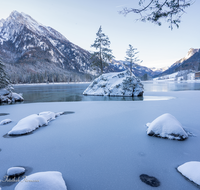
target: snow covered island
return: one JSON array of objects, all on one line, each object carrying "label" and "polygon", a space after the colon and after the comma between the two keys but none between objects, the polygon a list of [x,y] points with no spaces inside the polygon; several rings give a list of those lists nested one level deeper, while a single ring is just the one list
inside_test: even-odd
[{"label": "snow covered island", "polygon": [[0,104],[1,102],[8,103],[13,103],[18,101],[22,102],[20,101],[24,101],[24,100],[21,94],[19,94],[12,92],[7,91],[9,90],[4,89],[0,89]]},{"label": "snow covered island", "polygon": [[158,117],[151,123],[147,123],[146,126],[148,127],[147,130],[147,134],[150,136],[154,136],[158,137],[171,139],[174,140],[184,140],[189,137],[188,136],[188,135],[183,128],[181,124],[175,117],[168,113],[167,113]]},{"label": "snow covered island", "polygon": [[119,72],[103,74],[94,80],[89,86],[83,93],[85,95],[91,95],[110,96],[142,96],[144,91],[143,85],[140,80],[139,78],[138,78],[134,75],[130,76],[130,72],[128,71],[122,71],[124,72]]}]

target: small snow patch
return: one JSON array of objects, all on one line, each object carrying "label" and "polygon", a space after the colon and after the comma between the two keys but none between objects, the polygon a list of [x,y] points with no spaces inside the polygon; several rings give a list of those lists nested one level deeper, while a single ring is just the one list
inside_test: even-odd
[{"label": "small snow patch", "polygon": [[0,125],[4,125],[9,123],[13,121],[10,119],[5,119],[1,121],[0,124]]},{"label": "small snow patch", "polygon": [[153,122],[149,123],[146,124],[147,128],[147,134],[150,136],[154,136],[159,137],[166,138],[174,140],[184,140],[189,137],[188,136],[188,135],[183,128],[181,124],[175,117],[168,113],[167,113],[165,114],[164,114],[155,119]]},{"label": "small snow patch", "polygon": [[184,176],[191,181],[200,186],[200,162],[196,161],[189,161],[191,162],[187,162],[177,168],[178,171]]},{"label": "small snow patch", "polygon": [[56,171],[49,171],[47,172],[39,172],[28,176],[19,182],[15,188],[15,190],[31,190],[35,189],[40,190],[48,190],[52,189],[59,190],[67,190],[67,188],[64,180],[61,173]]}]

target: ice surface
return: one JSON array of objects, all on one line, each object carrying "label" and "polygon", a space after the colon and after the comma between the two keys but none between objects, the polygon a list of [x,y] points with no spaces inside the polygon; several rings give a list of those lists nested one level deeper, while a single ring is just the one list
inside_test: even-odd
[{"label": "ice surface", "polygon": [[142,96],[144,91],[143,86],[140,80],[136,77],[134,75],[130,76],[130,72],[128,71],[124,71],[122,72],[110,73],[104,74],[95,79],[83,93],[85,95],[93,95],[112,96]]},{"label": "ice surface", "polygon": [[[200,134],[199,125],[200,121],[199,112],[200,103],[199,99],[200,95],[200,91],[173,91],[169,92],[145,92],[145,96],[163,96],[176,97],[173,99],[162,101],[119,101],[65,102],[43,103],[19,104],[0,106],[0,113],[9,113],[9,117],[14,123],[25,117],[34,113],[39,113],[46,110],[50,110],[56,113],[62,110],[76,112],[73,114],[64,115],[50,123],[48,127],[43,128],[33,135],[22,136],[15,138],[3,138],[3,135],[14,127],[10,124],[5,127],[0,127],[0,147],[2,151],[0,153],[0,179],[2,180],[8,168],[12,166],[27,166],[33,169],[30,174],[42,171],[58,171],[62,173],[63,178],[66,182],[68,189],[79,190],[100,190],[104,189],[113,190],[148,190],[152,188],[141,181],[139,177],[142,173],[157,177],[160,182],[160,186],[155,189],[161,190],[195,190],[198,188],[179,174],[176,170],[177,167],[186,162],[194,160],[199,161],[200,155],[199,147],[200,141]],[[191,137],[184,141],[173,141],[150,137],[146,133],[146,123],[163,114],[164,113],[169,113],[175,116],[179,120],[186,130],[192,132],[197,137]],[[1,186],[3,190],[13,190],[17,184],[15,183],[11,184],[8,186]],[[7,118],[7,116],[0,116],[2,120]]]},{"label": "ice surface", "polygon": [[189,161],[191,162],[187,162],[177,168],[177,169],[180,173],[191,181],[197,184],[198,185],[200,185],[200,162],[196,161]]},{"label": "ice surface", "polygon": [[147,129],[147,134],[151,136],[156,136],[171,139],[179,140],[183,140],[189,137],[188,136],[188,135],[184,130],[181,124],[175,117],[168,113],[166,113],[156,118],[153,122],[149,123],[146,124],[148,128]]},{"label": "ice surface", "polygon": [[7,175],[9,176],[20,175],[24,173],[25,172],[25,168],[21,167],[12,167],[7,170]]},{"label": "ice surface", "polygon": [[1,121],[0,124],[0,125],[4,125],[9,123],[13,121],[10,119],[5,119]]},{"label": "ice surface", "polygon": [[67,188],[60,172],[54,171],[49,171],[45,172],[41,172],[35,173],[31,175],[27,176],[19,182],[15,188],[15,190],[67,190]]}]

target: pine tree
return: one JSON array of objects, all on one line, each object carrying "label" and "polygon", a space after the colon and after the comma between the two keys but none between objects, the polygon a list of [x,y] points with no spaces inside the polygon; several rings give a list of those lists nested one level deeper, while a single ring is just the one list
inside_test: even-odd
[{"label": "pine tree", "polygon": [[143,62],[139,60],[137,56],[136,58],[137,53],[138,55],[137,48],[133,48],[133,46],[129,44],[129,47],[126,52],[127,57],[125,57],[125,60],[129,63],[124,64],[129,67],[130,71],[130,75],[132,75],[132,71],[133,67],[136,67],[139,63]]},{"label": "pine tree", "polygon": [[105,67],[109,65],[108,62],[112,60],[115,57],[112,55],[112,51],[113,50],[109,49],[110,45],[110,42],[108,37],[103,33],[102,34],[102,30],[101,25],[96,35],[97,36],[95,41],[94,44],[91,45],[91,47],[95,48],[97,51],[93,53],[91,57],[92,65],[93,66],[99,67],[101,71],[101,74],[103,74],[104,67]]},{"label": "pine tree", "polygon": [[4,64],[3,66],[2,62],[0,58],[0,89],[8,87],[10,84],[10,82],[6,74],[4,68]]}]

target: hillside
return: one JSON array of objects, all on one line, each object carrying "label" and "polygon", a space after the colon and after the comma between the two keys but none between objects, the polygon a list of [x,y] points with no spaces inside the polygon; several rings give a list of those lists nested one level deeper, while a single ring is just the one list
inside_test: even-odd
[{"label": "hillside", "polygon": [[186,56],[183,58],[179,60],[169,67],[168,69],[157,76],[154,77],[162,76],[174,73],[179,71],[186,70],[191,70],[196,71],[200,70],[200,49],[198,49],[190,48]]}]

